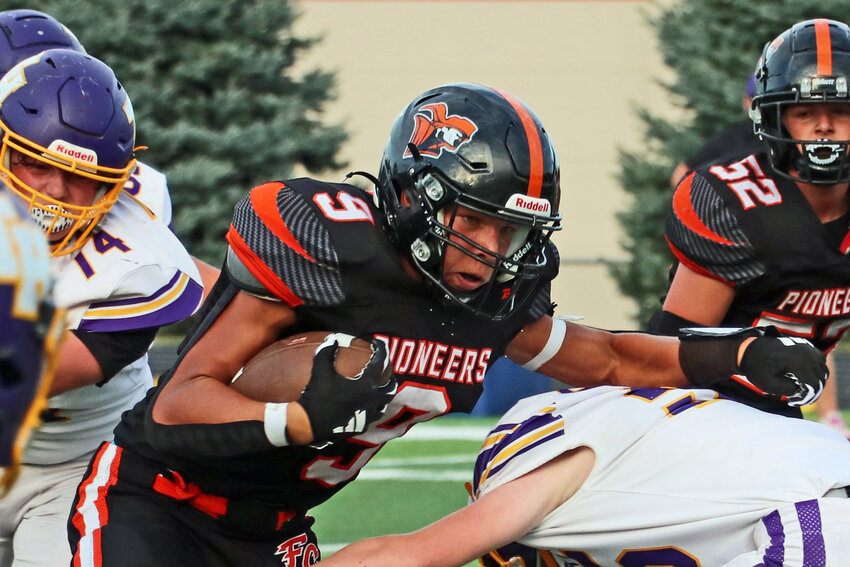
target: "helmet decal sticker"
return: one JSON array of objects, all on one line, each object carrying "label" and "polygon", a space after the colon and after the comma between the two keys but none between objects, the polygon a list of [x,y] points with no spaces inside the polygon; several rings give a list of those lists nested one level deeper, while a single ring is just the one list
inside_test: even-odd
[{"label": "helmet decal sticker", "polygon": [[50,142],[48,149],[62,156],[67,156],[75,160],[95,165],[98,165],[98,157],[96,151],[59,139]]},{"label": "helmet decal sticker", "polygon": [[[417,148],[420,154],[438,158],[444,149],[455,154],[463,144],[471,140],[473,136],[478,130],[477,125],[469,119],[458,115],[449,115],[448,107],[444,102],[421,106],[416,112],[414,129],[409,142]],[[410,149],[406,146],[403,157],[407,158],[412,156]]]},{"label": "helmet decal sticker", "polygon": [[[0,81],[0,104],[11,94],[27,84],[27,80],[25,74],[25,70],[29,63],[22,62],[22,64],[16,67],[16,72],[12,73],[6,73]],[[39,60],[39,56],[35,56],[30,63],[34,63]]]},{"label": "helmet decal sticker", "polygon": [[545,215],[548,216],[551,212],[551,204],[547,199],[531,197],[521,194],[514,194],[509,199],[505,206],[506,208],[529,214]]}]

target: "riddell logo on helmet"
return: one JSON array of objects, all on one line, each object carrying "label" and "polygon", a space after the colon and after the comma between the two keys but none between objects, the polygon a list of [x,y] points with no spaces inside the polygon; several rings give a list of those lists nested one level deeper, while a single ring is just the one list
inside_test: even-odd
[{"label": "riddell logo on helmet", "polygon": [[812,90],[834,89],[837,80],[833,77],[813,77],[811,82],[811,86]]},{"label": "riddell logo on helmet", "polygon": [[551,203],[546,199],[531,197],[520,194],[515,194],[510,197],[505,208],[525,213],[545,215],[550,215]]},{"label": "riddell logo on helmet", "polygon": [[54,140],[48,147],[49,150],[58,154],[69,157],[75,160],[85,162],[93,165],[97,165],[97,154],[92,150],[85,148],[60,140]]},{"label": "riddell logo on helmet", "polygon": [[[470,119],[457,115],[449,115],[447,104],[440,102],[425,105],[419,108],[414,116],[415,124],[409,143],[415,146],[421,155],[439,157],[444,150],[454,153],[465,143],[471,140],[478,129],[477,125]],[[413,157],[410,149],[406,148],[403,154],[404,158]]]}]

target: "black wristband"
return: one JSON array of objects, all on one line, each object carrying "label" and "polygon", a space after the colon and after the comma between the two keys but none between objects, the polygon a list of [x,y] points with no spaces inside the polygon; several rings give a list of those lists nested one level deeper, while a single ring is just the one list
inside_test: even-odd
[{"label": "black wristband", "polygon": [[695,329],[681,329],[680,335],[679,362],[686,377],[691,384],[697,387],[710,387],[719,382],[726,381],[734,374],[742,373],[738,363],[738,349],[742,341],[749,337],[756,337],[764,334],[758,329],[726,329],[699,328]]},{"label": "black wristband", "polygon": [[737,362],[737,351],[742,339],[739,337],[697,341],[681,341],[679,349],[679,362],[686,377],[691,384],[698,387],[710,387],[719,382],[727,380],[734,374],[740,372]]}]

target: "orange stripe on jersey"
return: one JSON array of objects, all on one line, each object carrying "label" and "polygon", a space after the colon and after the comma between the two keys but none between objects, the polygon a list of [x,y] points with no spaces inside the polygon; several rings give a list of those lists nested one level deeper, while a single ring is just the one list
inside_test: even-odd
[{"label": "orange stripe on jersey", "polygon": [[693,232],[705,238],[722,244],[731,245],[734,243],[717,234],[705,225],[696,213],[691,198],[691,187],[694,176],[693,172],[678,184],[673,197],[673,207],[675,215],[682,223],[687,228]]},{"label": "orange stripe on jersey", "polygon": [[249,271],[274,295],[292,307],[302,305],[303,301],[277,276],[269,266],[265,264],[247,244],[232,225],[225,236],[230,246]]},{"label": "orange stripe on jersey", "polygon": [[821,76],[827,76],[832,75],[832,55],[830,31],[828,20],[824,19],[816,19],[814,22],[816,36],[817,50],[817,74]]},{"label": "orange stripe on jersey", "polygon": [[525,106],[518,100],[508,93],[494,88],[493,90],[502,96],[513,108],[517,112],[526,134],[529,148],[530,168],[527,195],[531,197],[541,197],[543,174],[543,162],[542,145],[537,127],[534,119]]},{"label": "orange stripe on jersey", "polygon": [[254,188],[250,193],[250,200],[252,207],[260,219],[274,235],[291,249],[311,262],[316,262],[302,247],[292,234],[281,217],[277,204],[277,195],[285,184],[278,182],[269,182]]},{"label": "orange stripe on jersey", "polygon": [[696,273],[721,282],[734,287],[734,283],[723,278],[709,271],[692,261],[683,253],[665,236],[665,238],[672,253],[681,264],[687,267]]}]

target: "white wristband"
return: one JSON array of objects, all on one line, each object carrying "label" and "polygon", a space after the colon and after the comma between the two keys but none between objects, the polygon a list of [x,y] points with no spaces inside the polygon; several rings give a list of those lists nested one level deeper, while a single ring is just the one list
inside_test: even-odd
[{"label": "white wristband", "polygon": [[553,318],[549,337],[543,349],[534,357],[521,366],[531,371],[535,371],[555,356],[559,350],[562,344],[566,334],[566,322],[560,318]]},{"label": "white wristband", "polygon": [[287,409],[288,403],[266,403],[264,414],[264,431],[270,443],[277,447],[289,446],[289,442],[286,435],[287,417]]}]

